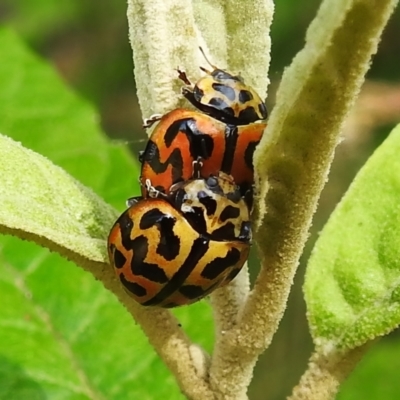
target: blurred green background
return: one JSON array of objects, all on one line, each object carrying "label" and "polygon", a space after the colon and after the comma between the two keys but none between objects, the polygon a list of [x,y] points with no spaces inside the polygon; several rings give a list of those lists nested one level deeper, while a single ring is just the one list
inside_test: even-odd
[{"label": "blurred green background", "polygon": [[[25,0],[0,0],[0,23],[9,25],[22,36],[32,49],[52,63],[64,79],[76,91],[95,105],[100,112],[103,129],[111,138],[126,141],[132,150],[133,157],[143,147],[146,136],[141,127],[141,115],[136,98],[131,51],[127,37],[126,2],[109,0],[95,1]],[[381,143],[394,125],[400,121],[400,10],[398,9],[386,29],[378,51],[359,99],[344,129],[344,140],[338,149],[329,182],[324,190],[301,267],[298,271],[287,311],[272,345],[259,361],[249,395],[252,400],[279,400],[288,395],[304,370],[313,346],[307,329],[306,312],[301,289],[305,264],[317,234],[358,170],[377,146]],[[387,399],[400,398],[400,381],[396,379],[400,357],[399,334],[395,332],[375,345],[343,387],[338,399]],[[271,84],[268,102],[269,109],[273,108],[275,92],[283,70],[303,45],[306,28],[314,16],[320,1],[299,2],[295,0],[280,0],[276,5],[275,18],[272,29],[272,61],[270,71]],[[252,263],[256,270],[256,260]]]}]

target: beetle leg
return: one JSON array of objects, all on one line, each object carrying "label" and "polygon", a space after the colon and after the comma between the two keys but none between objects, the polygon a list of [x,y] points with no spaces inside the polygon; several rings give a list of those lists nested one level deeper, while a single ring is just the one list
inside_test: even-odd
[{"label": "beetle leg", "polygon": [[153,198],[166,198],[167,196],[166,194],[154,187],[151,183],[150,179],[146,179],[145,181],[145,185],[144,185],[148,194],[148,197]]},{"label": "beetle leg", "polygon": [[197,159],[192,162],[193,170],[193,178],[196,179],[200,179],[201,175],[201,169],[203,166],[202,158],[201,157],[197,157]]},{"label": "beetle leg", "polygon": [[188,78],[185,71],[178,68],[176,70],[178,73],[178,78],[188,86],[191,87],[193,87],[193,85]]},{"label": "beetle leg", "polygon": [[142,127],[144,128],[148,128],[152,126],[155,122],[160,121],[163,116],[163,114],[154,114],[149,117],[150,118],[145,118],[143,121]]}]

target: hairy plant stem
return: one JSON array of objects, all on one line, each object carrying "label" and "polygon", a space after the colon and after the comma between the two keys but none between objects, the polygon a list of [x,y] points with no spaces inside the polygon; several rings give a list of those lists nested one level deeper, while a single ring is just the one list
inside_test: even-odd
[{"label": "hairy plant stem", "polygon": [[[186,338],[172,329],[170,335],[179,335],[183,358],[167,349],[168,336],[159,341],[150,336],[150,340],[175,374],[183,391],[194,399],[201,399],[212,393],[215,399],[247,399],[246,393],[257,358],[271,341],[283,314],[295,271],[306,240],[319,195],[325,183],[344,120],[358,93],[383,29],[396,4],[396,0],[325,0],[307,34],[306,45],[283,75],[276,102],[267,130],[254,158],[258,192],[255,216],[257,221],[255,237],[260,253],[262,268],[252,293],[241,295],[245,305],[224,303],[224,297],[235,299],[232,289],[235,284],[213,295],[218,336],[210,368],[210,388],[204,379],[190,380],[185,371],[187,362],[189,372],[195,368],[187,351],[190,346]],[[210,39],[212,33],[200,34],[211,25],[203,13],[197,18],[182,19],[180,4],[173,0],[166,1],[163,7],[168,7],[168,12],[160,23],[179,26],[183,36],[173,38],[166,29],[153,29],[158,19],[148,10],[157,8],[142,0],[130,0],[128,15],[131,42],[134,50],[135,65],[148,59],[149,74],[143,66],[136,66],[135,74],[139,85],[146,86],[140,94],[142,111],[151,110],[160,112],[163,107],[169,109],[176,103],[167,100],[174,96],[174,87],[166,77],[173,68],[177,58],[183,57],[190,72],[195,70],[196,57],[188,61],[188,54],[193,54],[194,42],[202,44],[203,38]],[[221,44],[220,58],[234,51],[236,63],[232,60],[230,65],[252,69],[245,60],[264,60],[250,73],[251,77],[266,77],[269,60],[269,37],[265,40],[272,17],[273,3],[265,0],[259,9],[265,17],[253,19],[250,12],[257,2],[232,1],[226,3],[215,1],[214,13],[210,13],[211,3],[203,3],[210,19],[216,18],[221,24],[215,24],[215,41]],[[161,46],[165,58],[150,50],[157,49],[146,44],[146,40]],[[202,13],[201,1],[194,6],[190,3],[184,13],[190,13],[192,9]],[[142,95],[148,90],[157,96],[153,99]],[[240,38],[234,34],[244,27]],[[263,41],[265,48],[256,44],[258,40]],[[140,31],[142,21],[145,35]],[[237,38],[235,43],[229,41],[233,37]],[[231,18],[232,10],[238,11]]]},{"label": "hairy plant stem", "polygon": [[356,365],[369,348],[371,344],[367,344],[363,346],[343,353],[324,355],[317,352],[311,356],[307,369],[301,378],[299,384],[294,388],[292,393],[287,400],[329,400],[334,399],[339,389],[340,385],[348,376],[352,371]]},{"label": "hairy plant stem", "polygon": [[375,0],[341,1],[326,0],[322,5],[316,18],[308,30],[306,47],[296,57],[292,64],[285,72],[277,96],[277,102],[270,119],[266,133],[254,156],[255,168],[260,190],[257,204],[259,225],[255,236],[260,252],[262,270],[237,322],[237,326],[226,335],[219,350],[217,366],[211,370],[211,384],[225,391],[226,398],[243,398],[244,387],[249,384],[252,370],[258,357],[270,343],[282,317],[298,262],[307,238],[308,232],[320,193],[325,183],[336,145],[339,141],[342,125],[359,91],[372,56],[376,51],[381,33],[396,3],[392,0],[380,1]]}]

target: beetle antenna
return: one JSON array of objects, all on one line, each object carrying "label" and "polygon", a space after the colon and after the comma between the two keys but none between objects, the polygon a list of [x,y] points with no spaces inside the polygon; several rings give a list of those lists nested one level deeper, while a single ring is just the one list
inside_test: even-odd
[{"label": "beetle antenna", "polygon": [[199,48],[204,58],[209,65],[215,70],[219,69],[211,63],[207,57],[204,51],[200,45]]}]

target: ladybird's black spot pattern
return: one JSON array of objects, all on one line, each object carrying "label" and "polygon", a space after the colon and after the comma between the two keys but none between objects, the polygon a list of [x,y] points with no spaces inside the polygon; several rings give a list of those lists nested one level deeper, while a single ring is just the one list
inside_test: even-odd
[{"label": "ladybird's black spot pattern", "polygon": [[222,111],[232,116],[234,115],[234,112],[232,108],[222,99],[215,97],[211,99],[210,98],[209,105],[211,106],[218,110]]},{"label": "ladybird's black spot pattern", "polygon": [[[164,138],[166,146],[170,147],[179,132],[183,133],[187,136],[189,144],[189,151],[191,156],[194,160],[201,159],[208,159],[212,154],[214,147],[214,143],[211,137],[205,132],[200,131],[194,118],[185,118],[173,122],[167,129]],[[173,149],[179,151],[180,157],[182,160],[181,149]],[[179,168],[183,169],[183,164],[181,164]]]},{"label": "ladybird's black spot pattern", "polygon": [[212,86],[212,88],[216,91],[220,93],[224,96],[231,102],[233,102],[234,101],[236,97],[236,93],[234,89],[226,85],[218,83],[213,83]]},{"label": "ladybird's black spot pattern", "polygon": [[115,248],[113,253],[113,257],[114,263],[115,268],[123,268],[127,260],[123,253],[118,250],[119,249]]},{"label": "ladybird's black spot pattern", "polygon": [[196,108],[205,113],[216,119],[229,124],[237,125],[242,122],[236,117],[233,109],[227,105],[228,104],[220,99],[214,98],[207,104],[200,103],[203,96],[203,92],[195,89],[193,93],[188,91],[182,91],[182,93],[186,99],[192,103]]},{"label": "ladybird's black spot pattern", "polygon": [[238,118],[243,125],[249,124],[256,121],[260,119],[253,107],[252,107],[249,106],[244,109],[240,111]]},{"label": "ladybird's black spot pattern", "polygon": [[206,210],[207,216],[210,216],[215,214],[217,208],[217,204],[216,200],[210,197],[207,193],[203,191],[199,191],[197,194],[198,199],[200,203],[204,206]]},{"label": "ladybird's black spot pattern", "polygon": [[246,166],[252,171],[253,171],[253,155],[256,147],[259,143],[259,141],[251,141],[253,142],[249,142],[247,148],[246,148],[244,157]]},{"label": "ladybird's black spot pattern", "polygon": [[120,280],[123,286],[130,292],[139,297],[142,297],[146,295],[147,293],[146,289],[142,286],[134,282],[131,282],[127,280],[123,274],[120,275]]},{"label": "ladybird's black spot pattern", "polygon": [[164,137],[164,144],[165,144],[167,148],[169,148],[173,142],[181,130],[182,132],[182,126],[186,125],[188,118],[183,118],[185,119],[179,119],[172,122],[171,124],[166,130]]},{"label": "ladybird's black spot pattern", "polygon": [[152,264],[144,261],[148,253],[148,241],[146,237],[142,236],[138,236],[138,237],[131,241],[131,247],[133,251],[133,256],[131,262],[131,270],[134,275],[143,276],[151,281],[163,284],[167,282],[168,278],[163,269],[156,264]]},{"label": "ladybird's black spot pattern", "polygon": [[117,221],[118,225],[119,223],[121,238],[122,244],[125,249],[129,250],[131,245],[131,237],[130,237],[134,224],[133,220],[131,219],[127,209],[120,217]]},{"label": "ladybird's black spot pattern", "polygon": [[237,239],[235,235],[235,227],[233,223],[228,221],[225,225],[221,226],[217,229],[216,229],[211,233],[211,237],[213,240],[220,241],[234,240]]},{"label": "ladybird's black spot pattern", "polygon": [[152,227],[156,224],[160,222],[163,218],[166,218],[166,214],[159,209],[158,208],[154,208],[144,213],[141,219],[139,224],[140,230],[144,230],[148,229]]},{"label": "ladybird's black spot pattern", "polygon": [[154,157],[159,158],[159,151],[157,145],[150,138],[146,146],[145,150],[139,153],[139,161],[142,163],[147,162],[151,163]]},{"label": "ladybird's black spot pattern", "polygon": [[156,144],[150,140],[144,152],[142,159],[143,164],[147,163],[151,167],[154,172],[158,174],[162,173],[166,171],[169,165],[173,166],[172,167],[172,178],[173,184],[180,179],[182,175],[183,163],[182,155],[180,149],[176,148],[170,153],[167,159],[163,162],[161,162],[161,155],[159,150]]},{"label": "ladybird's black spot pattern", "polygon": [[182,286],[179,290],[179,292],[187,298],[190,299],[199,299],[205,296],[205,295],[207,291],[202,289],[200,286],[192,285],[184,285],[186,286]]},{"label": "ladybird's black spot pattern", "polygon": [[252,100],[253,100],[253,95],[250,91],[246,90],[240,90],[239,92],[238,101],[242,104],[244,104]]},{"label": "ladybird's black spot pattern", "polygon": [[196,232],[200,233],[201,234],[206,234],[207,232],[206,223],[204,215],[204,211],[203,208],[199,207],[192,207],[190,212],[187,210],[184,214],[186,219]]},{"label": "ladybird's black spot pattern", "polygon": [[186,285],[182,286],[179,290],[179,292],[187,298],[192,300],[195,299],[199,300],[203,298],[213,291],[215,288],[219,286],[220,282],[220,280],[216,280],[213,284],[209,286],[205,289],[204,290],[200,287],[195,285]]},{"label": "ladybird's black spot pattern", "polygon": [[234,159],[238,138],[238,129],[236,125],[227,124],[225,130],[225,138],[226,146],[221,166],[221,171],[230,174],[233,165]]},{"label": "ladybird's black spot pattern", "polygon": [[148,301],[142,304],[146,306],[159,304],[169,297],[173,293],[181,287],[193,270],[197,265],[199,261],[209,249],[209,241],[203,237],[199,237],[194,241],[190,252],[185,261],[178,270],[169,281],[158,294]]},{"label": "ladybird's black spot pattern", "polygon": [[233,219],[239,217],[240,213],[240,209],[238,207],[234,207],[229,205],[227,206],[226,206],[220,215],[219,220],[222,222],[224,222],[228,220],[229,219]]},{"label": "ladybird's black spot pattern", "polygon": [[178,256],[180,248],[180,241],[179,237],[174,234],[173,229],[175,225],[175,218],[163,218],[158,222],[160,234],[160,240],[157,246],[157,253],[169,261],[173,260]]},{"label": "ladybird's black spot pattern", "polygon": [[186,124],[181,130],[187,135],[190,145],[189,150],[194,160],[203,159],[203,160],[208,159],[211,155],[213,151],[214,147],[214,143],[212,138],[205,132],[200,131],[198,127],[195,119],[189,119]]},{"label": "ladybird's black spot pattern", "polygon": [[259,112],[262,117],[262,119],[266,119],[268,116],[268,111],[266,105],[264,103],[260,103],[259,106]]},{"label": "ladybird's black spot pattern", "polygon": [[215,279],[228,268],[234,266],[240,259],[240,251],[236,248],[231,248],[225,257],[218,257],[206,265],[201,274],[201,276],[207,279],[211,280]]}]

